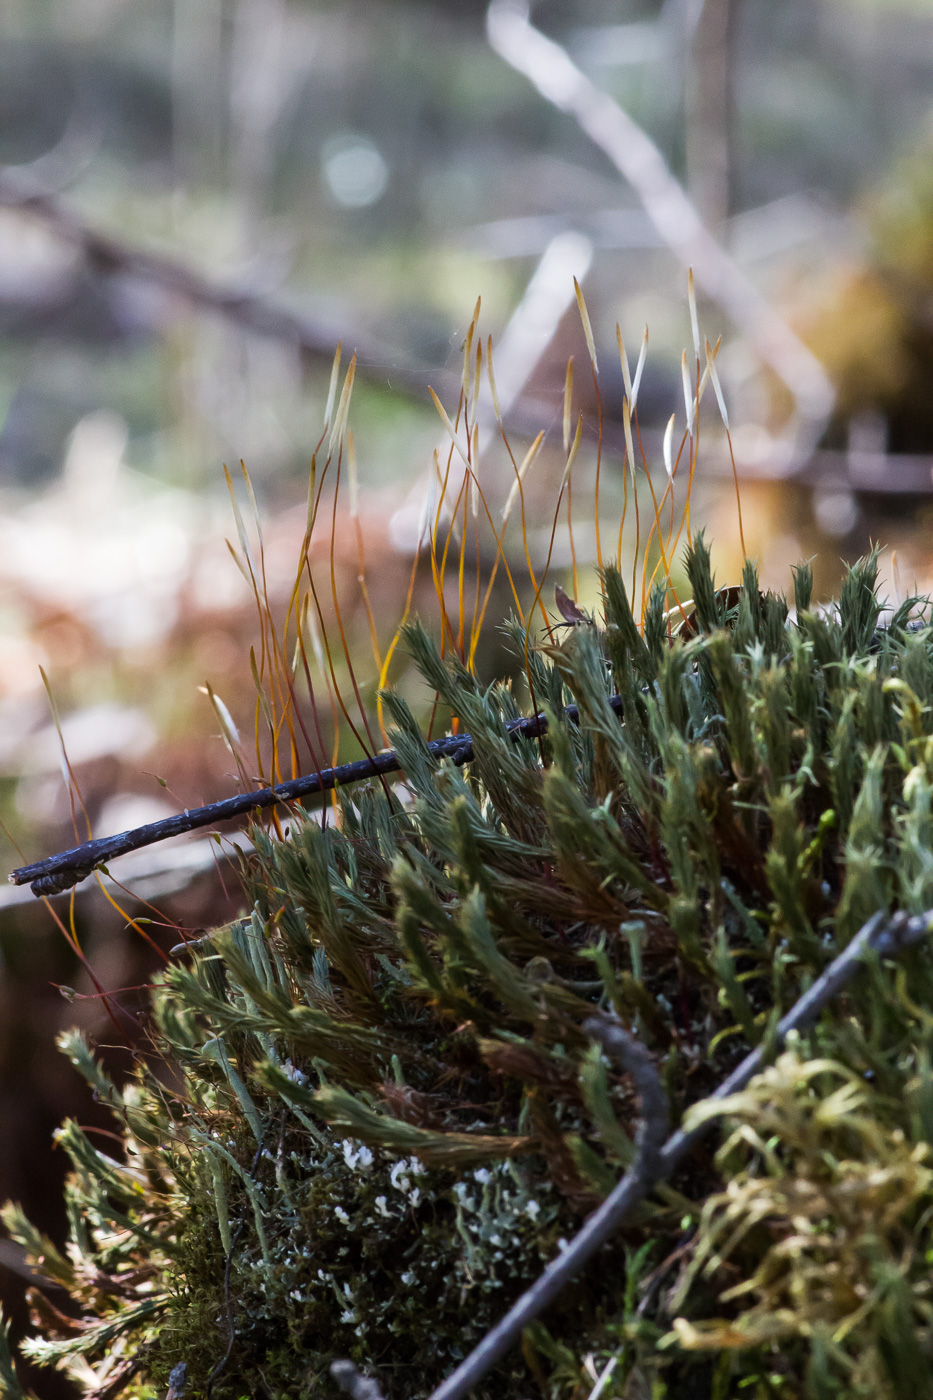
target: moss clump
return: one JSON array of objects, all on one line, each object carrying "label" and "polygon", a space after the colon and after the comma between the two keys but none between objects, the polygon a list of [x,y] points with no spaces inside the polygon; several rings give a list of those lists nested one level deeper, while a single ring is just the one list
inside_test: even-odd
[{"label": "moss clump", "polygon": [[[322,1396],[333,1392],[327,1364],[345,1356],[377,1374],[389,1397],[426,1395],[533,1278],[632,1160],[633,1090],[580,1029],[596,1005],[614,1013],[651,1048],[678,1120],[701,1102],[876,909],[933,907],[933,637],[905,605],[880,629],[874,558],[851,570],[835,610],[811,611],[808,570],[797,571],[793,622],[784,599],[761,594],[751,565],[740,590],[716,591],[702,538],[686,556],[694,603],[674,636],[658,590],[637,627],[618,572],[604,571],[602,616],[530,651],[529,683],[550,724],[540,742],[514,742],[505,729],[519,705],[508,687],[481,688],[465,667],[442,658],[422,628],[409,627],[406,642],[429,687],[472,737],[476,758],[463,770],[434,760],[405,702],[385,697],[408,786],[345,793],[336,826],[295,810],[281,839],[260,831],[245,870],[252,912],[166,975],[154,1003],[154,1042],[181,1077],[172,1089],[150,1074],[122,1095],[103,1080],[80,1040],[66,1047],[124,1120],[127,1163],[108,1162],[70,1125],[63,1138],[74,1162],[72,1254],[63,1260],[11,1210],[6,1221],[45,1273],[70,1288],[85,1321],[73,1325],[38,1303],[41,1333],[26,1351],[72,1370],[89,1394],[162,1394],[175,1364],[187,1364],[190,1395]],[[553,1397],[587,1394],[595,1370],[616,1359],[609,1395],[911,1398],[933,1369],[933,1323],[927,1278],[933,1216],[933,973],[924,947],[892,966],[877,962],[745,1093],[715,1109],[727,1119],[724,1147],[700,1149],[675,1179],[656,1188],[635,1218],[479,1393],[518,1399],[534,1384]],[[0,1392],[17,1393],[9,1365]]]},{"label": "moss clump", "polygon": [[[493,1322],[507,1299],[538,1274],[555,1246],[559,1201],[544,1187],[544,1205],[504,1163],[476,1169],[451,1182],[449,1173],[427,1170],[417,1158],[392,1160],[384,1153],[347,1141],[343,1152],[321,1148],[292,1153],[284,1172],[289,1210],[281,1200],[274,1238],[268,1240],[268,1261],[247,1251],[231,1270],[230,1296],[235,1299],[236,1387],[247,1374],[263,1378],[273,1394],[313,1394],[325,1379],[327,1361],[338,1354],[370,1367],[375,1356],[383,1357],[388,1384],[401,1393],[413,1372],[439,1376],[452,1367]],[[185,1283],[173,1303],[176,1332],[160,1359],[161,1370],[202,1355],[208,1368],[218,1360],[215,1325],[199,1337],[189,1300],[203,1290],[216,1306],[216,1273],[193,1284],[206,1258],[223,1270],[223,1256],[216,1260],[217,1217],[214,1212],[187,1224],[180,1241],[176,1276]],[[216,1390],[226,1393],[222,1376]]]},{"label": "moss clump", "polygon": [[[811,1353],[805,1375],[809,1394],[908,1395],[930,1375],[929,1275],[931,1235],[928,1219],[933,1181],[933,1162],[925,1132],[914,1141],[893,1120],[880,1117],[865,1075],[827,1058],[803,1059],[796,1046],[758,1077],[749,1090],[716,1109],[736,1122],[718,1157],[727,1185],[706,1202],[696,1251],[679,1290],[686,1297],[697,1275],[712,1264],[711,1274],[741,1273],[742,1279],[720,1295],[724,1304],[740,1303],[740,1318],[675,1319],[675,1335],[681,1346],[702,1351],[739,1345],[780,1354],[803,1347]],[[925,1074],[907,1080],[907,1095],[915,1104],[929,1083],[929,1065],[924,1063]],[[766,1222],[772,1243],[764,1254],[753,1238]]]}]

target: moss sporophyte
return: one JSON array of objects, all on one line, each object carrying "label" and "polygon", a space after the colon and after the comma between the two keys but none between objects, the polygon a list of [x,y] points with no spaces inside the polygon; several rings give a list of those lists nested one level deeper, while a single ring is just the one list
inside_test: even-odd
[{"label": "moss sporophyte", "polygon": [[[352,370],[340,395],[337,371],[310,483],[307,535],[287,616],[279,625],[263,593],[263,549],[238,514],[239,556],[260,608],[255,754],[246,759],[229,724],[221,725],[244,768],[269,783],[329,765],[343,730],[367,753],[390,745],[404,776],[338,789],[320,809],[276,808],[242,860],[245,915],[174,958],[151,995],[152,1064],[126,1086],[111,1084],[78,1034],[61,1046],[116,1114],[124,1152],[108,1158],[71,1122],[58,1135],[74,1166],[66,1191],[71,1240],[61,1252],[10,1205],[3,1218],[43,1280],[69,1293],[70,1316],[37,1286],[25,1356],[69,1372],[85,1396],[289,1396],[332,1396],[331,1362],[350,1360],[392,1398],[428,1396],[566,1244],[637,1156],[635,1081],[585,1028],[597,1012],[630,1032],[654,1065],[674,1126],[714,1115],[719,1125],[640,1206],[474,1393],[498,1400],[558,1397],[918,1397],[933,1375],[933,971],[924,938],[894,959],[875,953],[811,1028],[778,1048],[775,1026],[876,911],[918,913],[933,906],[933,639],[913,598],[881,621],[875,556],[850,569],[834,608],[813,609],[808,568],[795,572],[792,601],[762,591],[750,560],[740,586],[717,589],[703,535],[691,533],[687,508],[697,449],[695,416],[659,488],[636,450],[637,406],[630,404],[623,528],[600,543],[599,603],[586,607],[572,544],[557,617],[551,615],[550,549],[537,559],[525,514],[529,464],[511,455],[528,584],[523,584],[477,469],[479,374],[495,379],[474,323],[464,345],[463,392],[428,496],[421,554],[434,585],[440,624],[432,631],[406,606],[400,631],[383,647],[370,612],[380,698],[367,705],[336,593],[328,598],[307,565],[310,533],[333,514],[351,449],[347,421]],[[508,679],[481,680],[481,633],[502,574],[511,600]],[[564,441],[551,550],[584,436],[568,378]],[[425,681],[429,721],[389,682],[403,653]],[[742,1091],[710,1105],[708,1096],[755,1046],[764,1068]],[[429,748],[431,726],[471,737],[471,760],[460,766]],[[509,736],[512,720],[542,713],[548,726],[522,743]],[[24,1396],[8,1351],[0,1360],[0,1395]],[[617,567],[638,523],[636,562]]]}]

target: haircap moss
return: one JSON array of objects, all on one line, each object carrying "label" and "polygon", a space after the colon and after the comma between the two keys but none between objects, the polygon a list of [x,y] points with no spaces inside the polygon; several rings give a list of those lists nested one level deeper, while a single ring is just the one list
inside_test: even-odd
[{"label": "haircap moss", "polygon": [[[646,1197],[635,1216],[475,1394],[484,1397],[671,1397],[916,1397],[933,1369],[929,1268],[933,1253],[933,972],[923,945],[893,964],[875,956],[862,980],[775,1060],[773,1026],[874,911],[933,906],[933,638],[915,599],[880,628],[875,555],[852,568],[835,609],[812,611],[808,570],[796,571],[794,619],[782,598],[762,594],[751,561],[739,587],[717,588],[706,543],[671,506],[681,456],[691,483],[697,443],[688,430],[630,572],[604,558],[597,609],[545,606],[548,563],[533,560],[523,490],[530,462],[514,465],[530,592],[524,594],[476,471],[476,365],[469,347],[445,471],[439,462],[424,537],[441,618],[437,635],[410,616],[385,648],[371,632],[382,686],[399,645],[413,658],[445,726],[472,735],[474,759],[464,768],[436,757],[403,695],[385,689],[375,716],[364,706],[336,593],[328,608],[306,561],[328,474],[339,490],[353,372],[348,375],[312,466],[306,541],[287,619],[280,629],[263,594],[263,560],[238,512],[241,561],[262,616],[255,760],[269,780],[325,753],[323,708],[367,750],[387,740],[403,758],[404,784],[373,783],[334,795],[329,819],[296,806],[256,831],[242,868],[247,913],[167,969],[152,997],[152,1039],[174,1078],[143,1069],[127,1087],[110,1084],[79,1035],[63,1036],[62,1048],[116,1113],[124,1160],[104,1156],[74,1122],[59,1132],[73,1169],[67,1188],[71,1241],[63,1254],[10,1205],[3,1220],[43,1280],[66,1290],[78,1316],[65,1316],[37,1286],[25,1356],[68,1372],[85,1396],[160,1396],[182,1377],[186,1396],[333,1396],[332,1362],[349,1359],[394,1398],[428,1395],[571,1237],[633,1159],[634,1084],[586,1033],[595,1010],[613,1014],[655,1059],[675,1123],[715,1112],[723,1132]],[[518,683],[480,681],[477,646],[498,572],[507,573],[515,614],[505,631],[531,708],[549,720],[535,742],[513,743],[506,727],[521,711]],[[739,1059],[757,1044],[771,1063],[740,1095],[703,1105]],[[496,542],[493,560],[465,587],[469,542],[484,523]],[[8,1345],[0,1338],[0,1396],[23,1397]],[[630,463],[623,510],[638,513],[636,462]],[[679,597],[671,575],[681,553],[693,601]]]}]

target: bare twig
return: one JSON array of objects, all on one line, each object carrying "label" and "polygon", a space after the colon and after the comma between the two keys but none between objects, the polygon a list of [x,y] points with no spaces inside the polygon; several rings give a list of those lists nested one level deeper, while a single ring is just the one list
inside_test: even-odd
[{"label": "bare twig", "polygon": [[[30,884],[34,894],[40,897],[64,892],[111,859],[184,833],[268,807],[329,791],[370,778],[401,771],[402,764],[396,751],[390,749],[369,757],[193,809],[123,833],[91,840],[45,859],[13,870],[8,878],[16,885]],[[426,749],[437,759],[445,758],[459,766],[473,759],[473,738],[464,733],[429,742]],[[507,722],[506,731],[512,739],[537,737],[546,731],[547,721],[543,713]],[[564,711],[571,722],[578,722],[578,706],[569,704]],[[622,699],[613,695],[608,702],[620,714]]]},{"label": "bare twig", "polygon": [[589,1017],[582,1028],[619,1059],[624,1069],[633,1075],[640,1102],[640,1120],[636,1141],[636,1156],[618,1185],[568,1245],[502,1319],[431,1396],[429,1400],[453,1400],[466,1395],[518,1341],[524,1328],[554,1301],[568,1281],[577,1274],[587,1260],[600,1248],[631,1208],[659,1180],[670,1172],[661,1150],[668,1123],[668,1104],[658,1073],[647,1051],[634,1038],[606,1016]]},{"label": "bare twig", "polygon": [[[653,1184],[668,1177],[713,1126],[710,1119],[689,1130],[678,1129],[657,1153],[649,1145],[647,1163],[644,1148],[614,1189],[570,1243],[465,1360],[431,1395],[429,1400],[462,1400],[518,1341],[525,1326],[539,1316],[627,1218]],[[791,1031],[812,1025],[824,1007],[844,988],[868,955],[891,958],[933,932],[933,909],[915,917],[899,912],[889,919],[881,912],[874,915],[777,1025],[773,1044],[781,1044]],[[744,1088],[765,1063],[765,1051],[761,1046],[748,1055],[709,1098],[716,1102]],[[658,1106],[646,1077],[644,1090],[639,1082],[643,1116],[639,1134],[653,1137],[648,1104]],[[618,1053],[624,1043],[614,1027],[597,1033],[602,1042]],[[634,1055],[630,1063],[633,1074],[639,1061]],[[586,1024],[590,1034],[595,1034],[592,1021]]]},{"label": "bare twig", "polygon": [[[38,897],[66,891],[109,860],[169,838],[268,807],[321,793],[365,779],[401,770],[400,760],[393,749],[369,758],[323,770],[286,782],[185,811],[174,816],[111,836],[94,839],[35,863],[13,870],[8,878],[16,885],[29,884]],[[436,757],[447,757],[460,764],[473,755],[468,735],[433,742],[430,746]]]},{"label": "bare twig", "polygon": [[[202,875],[216,870],[226,862],[252,849],[252,842],[244,832],[230,832],[221,837],[215,834],[181,844],[153,850],[141,850],[125,857],[117,876],[101,874],[102,885],[112,893],[121,887],[132,886],[133,894],[144,900],[158,900],[188,887]],[[32,902],[34,896],[30,888],[0,885],[0,911]],[[75,886],[76,895],[90,894],[100,888],[97,879],[87,877]]]},{"label": "bare twig", "polygon": [[[288,803],[403,769],[397,752],[390,748],[370,757],[296,778],[284,783],[245,793],[111,836],[94,839],[34,863],[13,870],[8,877],[15,886],[29,885],[38,898],[68,891],[109,860],[184,833],[282,803]],[[472,736],[464,734],[427,742],[426,749],[436,759],[446,758],[458,767],[474,757]],[[508,721],[504,729],[511,739],[536,738],[547,731],[547,718],[540,714]],[[615,714],[622,716],[623,703],[619,694],[606,697]],[[579,723],[578,705],[570,703],[563,712],[572,723]],[[907,625],[909,629],[929,624],[919,621]]]},{"label": "bare twig", "polygon": [[[236,1325],[230,1285],[234,1251],[245,1228],[245,1222],[241,1220],[233,1236],[230,1248],[226,1256],[224,1271],[224,1305],[227,1328],[227,1344],[225,1350],[208,1375],[205,1387],[206,1400],[211,1400],[212,1388],[216,1379],[225,1368],[232,1354],[236,1339]],[[169,1395],[165,1400],[172,1400]]]},{"label": "bare twig", "polygon": [[650,1186],[660,1173],[660,1154],[669,1126],[669,1104],[652,1057],[644,1045],[612,1018],[602,1015],[588,1018],[582,1025],[583,1031],[617,1058],[624,1070],[632,1076],[639,1097],[640,1119],[635,1141],[636,1155],[629,1170],[637,1173]]},{"label": "bare twig", "polygon": [[526,76],[547,101],[573,116],[594,143],[601,148],[638,195],[647,214],[666,244],[686,267],[693,267],[698,286],[726,312],[764,361],[774,369],[792,393],[806,429],[805,449],[813,446],[834,404],[834,391],[822,365],[763,296],[704,225],[689,198],[671,172],[658,147],[610,95],[595,86],[563,48],[530,23],[526,0],[492,0],[487,13],[487,33],[491,46],[511,66]]}]

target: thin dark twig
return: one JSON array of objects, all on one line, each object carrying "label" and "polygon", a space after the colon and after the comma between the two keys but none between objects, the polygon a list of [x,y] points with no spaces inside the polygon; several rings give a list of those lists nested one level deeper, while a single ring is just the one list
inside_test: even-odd
[{"label": "thin dark twig", "polygon": [[[389,749],[370,757],[308,774],[289,781],[205,805],[150,824],[107,837],[94,839],[42,860],[13,870],[8,878],[16,886],[28,884],[38,898],[66,892],[111,859],[176,836],[278,804],[284,804],[368,779],[403,770],[397,751]],[[428,742],[426,748],[435,759],[446,758],[458,767],[475,757],[471,735],[462,734]],[[510,738],[537,738],[547,731],[547,719],[542,713],[506,722],[505,729]],[[607,698],[610,706],[621,718],[623,699],[615,693]],[[580,723],[577,704],[566,705],[564,713],[572,723]]]},{"label": "thin dark twig", "polygon": [[647,1048],[613,1018],[604,1014],[586,1019],[582,1026],[584,1032],[602,1045],[605,1050],[616,1057],[624,1070],[632,1076],[639,1099],[640,1118],[635,1140],[635,1157],[628,1171],[635,1172],[649,1185],[660,1175],[660,1155],[669,1127],[669,1103],[655,1064]]},{"label": "thin dark twig", "polygon": [[[286,803],[403,769],[397,752],[390,749],[372,756],[203,806],[112,836],[98,838],[11,872],[9,879],[16,885],[30,884],[34,894],[40,897],[65,892],[111,859],[175,836],[281,803]],[[471,760],[474,754],[472,737],[464,734],[428,742],[427,749],[435,759],[445,758],[459,766]],[[536,737],[547,730],[547,718],[540,714],[509,721],[504,728],[512,739]],[[564,711],[570,722],[578,723],[578,707],[570,704]],[[613,695],[608,703],[621,714],[622,698]]]},{"label": "thin dark twig", "polygon": [[[541,1314],[624,1221],[654,1183],[667,1178],[713,1126],[708,1118],[689,1130],[678,1129],[654,1156],[650,1149],[646,1170],[644,1147],[624,1176],[569,1244],[455,1371],[432,1393],[428,1400],[462,1400],[518,1341],[525,1326]],[[790,1032],[812,1025],[826,1005],[844,988],[868,956],[893,957],[933,932],[933,910],[912,917],[900,911],[888,920],[882,912],[876,913],[779,1022],[771,1044],[782,1044]],[[718,1102],[743,1089],[765,1063],[765,1047],[760,1047],[748,1054],[709,1098]],[[641,1132],[647,1132],[644,1100]],[[623,1043],[612,1036],[614,1051]],[[608,1046],[605,1030],[597,1036]],[[594,1035],[593,1022],[588,1022],[589,1033]]]},{"label": "thin dark twig", "polygon": [[616,1228],[619,1212],[613,1201],[619,1196],[623,1200],[622,1215],[668,1172],[661,1153],[669,1119],[668,1103],[657,1071],[646,1049],[607,1016],[595,1016],[585,1021],[583,1029],[620,1060],[624,1069],[632,1075],[639,1097],[640,1121],[636,1139],[636,1154],[620,1183],[569,1244],[550,1264],[503,1318],[460,1365],[433,1393],[429,1400],[449,1400],[466,1395],[509,1350],[519,1339],[524,1328],[558,1296],[562,1289]]}]

